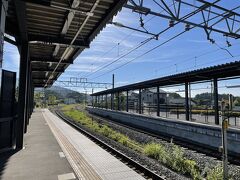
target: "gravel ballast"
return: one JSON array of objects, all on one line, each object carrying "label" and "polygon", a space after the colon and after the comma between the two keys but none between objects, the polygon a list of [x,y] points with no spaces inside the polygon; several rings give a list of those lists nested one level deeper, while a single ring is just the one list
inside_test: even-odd
[{"label": "gravel ballast", "polygon": [[[177,173],[171,170],[163,165],[158,161],[154,159],[150,158],[123,145],[115,141],[95,132],[87,127],[83,126],[79,123],[76,123],[72,118],[71,120],[80,127],[89,132],[103,141],[136,161],[145,166],[149,169],[160,175],[165,177],[167,179],[192,179],[185,176]],[[96,120],[98,123],[106,125],[114,130],[127,136],[131,139],[141,144],[145,144],[153,142],[162,144],[166,147],[172,146],[171,143],[155,137],[137,131],[115,123],[102,118],[97,118]],[[194,160],[203,173],[210,169],[215,167],[222,162],[212,157],[207,156],[203,154],[184,148],[184,156],[188,159]],[[240,167],[235,165],[230,165],[229,170],[234,180],[240,179]]]}]

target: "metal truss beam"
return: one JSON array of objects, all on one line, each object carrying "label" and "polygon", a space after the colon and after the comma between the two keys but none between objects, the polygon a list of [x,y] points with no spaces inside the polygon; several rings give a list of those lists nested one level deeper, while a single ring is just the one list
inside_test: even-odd
[{"label": "metal truss beam", "polygon": [[84,78],[75,78],[77,79],[70,78],[70,80],[68,81],[55,81],[55,85],[57,86],[66,87],[77,87],[87,89],[87,88],[96,89],[98,88],[102,89],[106,88],[107,89],[112,88],[112,83],[106,83],[94,82],[90,82],[88,81]]},{"label": "metal truss beam", "polygon": [[[210,35],[214,32],[222,34],[227,37],[235,38],[236,39],[240,38],[240,14],[234,11],[239,8],[239,6],[233,9],[227,9],[216,4],[220,1],[218,0],[211,3],[204,0],[196,0],[196,3],[192,3],[186,0],[174,0],[172,5],[169,5],[169,1],[165,0],[151,0],[161,10],[157,11],[152,11],[150,7],[142,7],[143,3],[139,3],[138,1],[131,0],[125,7],[133,10],[133,12],[139,13],[144,15],[149,14],[170,20],[169,25],[170,27],[174,27],[174,21],[186,24],[185,25],[185,29],[190,29],[191,26],[198,27],[203,29],[207,35],[207,39],[211,40]],[[188,13],[190,9],[192,12]],[[146,12],[145,8],[147,10],[147,14]]]}]

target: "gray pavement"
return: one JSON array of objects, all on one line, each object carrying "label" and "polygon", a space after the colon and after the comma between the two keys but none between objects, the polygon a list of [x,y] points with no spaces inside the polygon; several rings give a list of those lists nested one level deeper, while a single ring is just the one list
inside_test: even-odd
[{"label": "gray pavement", "polygon": [[24,144],[25,148],[23,150],[12,152],[6,152],[0,154],[0,179],[3,180],[66,180],[75,179],[75,175],[69,163],[65,157],[57,141],[53,135],[48,125],[44,119],[41,110],[35,110],[30,120],[30,124],[28,127],[28,131],[24,138]]},{"label": "gray pavement", "polygon": [[56,116],[46,109],[43,114],[49,125],[51,129],[58,141],[72,166],[72,167],[76,167],[75,171],[79,179],[100,180],[98,179],[109,180],[142,180],[146,179],[134,171],[125,164],[112,155],[108,152],[100,147],[92,141],[80,133],[75,129]]}]

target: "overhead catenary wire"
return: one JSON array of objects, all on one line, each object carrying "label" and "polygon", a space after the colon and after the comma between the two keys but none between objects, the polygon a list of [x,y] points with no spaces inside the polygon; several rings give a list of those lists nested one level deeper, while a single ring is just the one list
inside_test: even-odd
[{"label": "overhead catenary wire", "polygon": [[[200,11],[199,9],[196,10],[184,16],[178,21],[175,24],[174,22],[174,26],[178,24],[183,20],[186,19],[191,16],[191,15],[196,13]],[[123,56],[104,66],[91,74],[90,75],[90,76],[103,69],[111,65],[116,62],[117,62],[124,57],[126,56]],[[196,27],[197,26],[192,26],[194,27],[191,27],[187,30],[185,30],[178,35],[177,36],[177,37],[186,32]],[[170,29],[172,27],[170,26],[159,33],[157,34],[158,36],[163,33]],[[219,15],[215,16],[208,20],[210,21],[217,18],[218,16]],[[138,58],[139,57],[140,57],[142,56],[138,56],[138,57],[133,59],[134,60],[129,61],[131,62]],[[124,63],[124,64],[119,67],[121,67],[129,63]],[[164,44],[160,44],[160,46],[155,47],[157,48],[166,43],[163,43]],[[101,75],[99,76],[95,77],[97,78],[103,76]],[[139,48],[137,48],[132,51],[131,52],[135,51],[137,49]],[[118,69],[120,68],[116,68],[114,70]],[[200,23],[202,24],[205,22]],[[129,52],[127,55],[130,54]],[[104,75],[107,73],[102,74]],[[112,71],[113,70],[109,71],[112,72]],[[155,49],[154,47],[153,50]],[[91,78],[94,79],[96,78]],[[223,14],[225,14],[224,12]],[[168,40],[167,41],[168,43]]]},{"label": "overhead catenary wire", "polygon": [[[234,58],[240,57],[240,54],[239,54],[237,55],[236,55],[232,57],[219,59],[216,59],[212,61],[204,63],[198,64],[197,67],[200,67],[204,65],[208,65],[213,63],[222,61],[223,60],[228,60]],[[184,68],[186,69],[182,69],[179,73],[184,71],[191,70],[193,69],[191,68]],[[169,75],[169,73],[164,73],[166,74],[163,74],[159,77],[162,77],[166,75]],[[173,65],[170,66],[173,67]]]},{"label": "overhead catenary wire", "polygon": [[[127,35],[127,36],[117,43],[114,47],[110,49],[110,51],[105,54],[104,52],[104,56],[102,56],[99,58],[103,57],[110,52],[115,48],[118,47],[119,44],[121,43],[135,32],[134,29],[132,32]],[[83,77],[87,77],[92,75],[96,73],[95,72],[101,71],[98,69],[102,69],[101,70],[109,66],[108,64],[110,63],[107,63],[103,65],[98,68],[91,73],[87,73],[89,74],[83,76]],[[149,18],[144,24],[148,23],[150,21],[157,16],[152,16],[154,17]],[[168,6],[171,7],[177,2],[173,2],[173,3]],[[138,43],[135,47],[136,47],[142,44],[143,40],[142,43],[141,41],[139,45]],[[142,28],[141,24],[137,29],[138,29]],[[155,35],[153,38],[153,36],[150,38],[151,40],[154,39]],[[133,51],[131,50],[136,48],[133,48],[129,51],[133,52],[134,50]],[[164,32],[170,28],[168,28],[163,31]],[[188,15],[185,16],[181,18],[184,18],[188,16]],[[162,33],[158,33],[157,36],[158,36]],[[113,60],[114,61],[113,63],[117,62],[118,60],[117,61]],[[146,38],[148,39],[145,39],[146,42],[149,38]],[[180,22],[175,23],[177,24]],[[165,10],[161,11],[164,12],[164,11]],[[111,62],[110,65],[112,64]]]},{"label": "overhead catenary wire", "polygon": [[[111,52],[117,47],[119,47],[119,45],[125,41],[125,40],[131,36],[132,36],[132,34],[136,31],[132,30],[129,34],[126,35],[123,39],[119,41],[110,49],[104,53],[100,56],[95,58],[94,60],[98,60],[97,59],[105,57],[105,56]],[[156,17],[154,16],[152,16],[152,17],[148,19],[145,23],[145,24],[149,22]],[[88,74],[87,72],[84,76],[83,74],[82,77],[88,77],[90,73],[89,71]],[[105,65],[103,65],[101,66],[92,71],[91,73],[95,72],[97,69],[102,67],[103,66]],[[136,29],[140,29],[142,27],[140,26]],[[78,76],[80,74],[79,72]]]},{"label": "overhead catenary wire", "polygon": [[[215,49],[210,51],[207,51],[203,53],[193,57],[187,58],[182,60],[182,62],[176,63],[177,65],[188,62],[189,61],[196,60],[201,57],[209,54],[214,53],[223,49],[220,48]],[[155,69],[156,72],[157,70],[157,72],[162,69],[165,68],[173,67],[175,65],[173,64],[165,66],[164,66],[158,69]],[[240,43],[236,43],[234,44],[232,45],[234,46],[240,44]],[[231,57],[235,57],[235,56],[231,54]],[[228,46],[223,47],[225,48]]]},{"label": "overhead catenary wire", "polygon": [[185,33],[186,32],[188,31],[183,30],[185,31],[183,31],[180,33],[165,41],[159,45],[158,45],[142,54],[132,59],[133,60],[128,61],[125,63],[113,69],[102,74],[91,79],[92,80],[100,77],[104,75],[112,72],[118,69],[119,69],[124,66],[130,63],[143,56],[151,52],[156,49],[172,40]]},{"label": "overhead catenary wire", "polygon": [[[93,78],[91,79],[95,79],[101,77],[106,74],[110,73],[126,65],[143,56],[147,54],[161,46],[165,44],[179,36],[192,29],[196,27],[197,26],[192,26],[194,27],[191,27],[187,30],[185,30],[174,36],[166,41],[165,41],[159,45],[158,45],[144,53],[123,64],[115,68],[100,75]],[[188,18],[192,13],[197,13],[195,12],[200,10],[196,10],[196,11],[190,13],[181,18],[182,19]],[[219,15],[215,16],[208,20],[210,21],[217,18],[218,16]],[[169,27],[159,33],[160,34],[168,30],[171,27]],[[179,20],[178,22],[173,25],[175,25],[181,22]],[[202,24],[205,22],[201,23]],[[224,12],[223,14],[225,14]],[[120,60],[119,58],[118,60]]]}]

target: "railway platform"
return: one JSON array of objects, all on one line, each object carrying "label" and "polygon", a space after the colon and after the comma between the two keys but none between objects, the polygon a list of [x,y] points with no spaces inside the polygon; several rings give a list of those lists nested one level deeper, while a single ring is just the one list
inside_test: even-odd
[{"label": "railway platform", "polygon": [[42,114],[41,110],[36,109],[32,115],[30,121],[28,131],[24,137],[24,148],[19,151],[15,151],[0,153],[0,179],[3,180],[65,180],[76,179],[76,176],[72,168],[66,158],[62,157],[62,150],[54,136],[51,131]]},{"label": "railway platform", "polygon": [[0,179],[4,180],[19,179],[29,180],[32,179],[47,180],[51,179],[66,180],[74,179],[109,180],[118,180],[122,179],[127,180],[141,180],[145,178],[143,177],[106,151],[63,121],[46,109],[41,110],[35,110],[30,121],[29,131],[24,138],[24,149],[20,151],[12,153],[1,153],[0,156],[1,168]]}]

